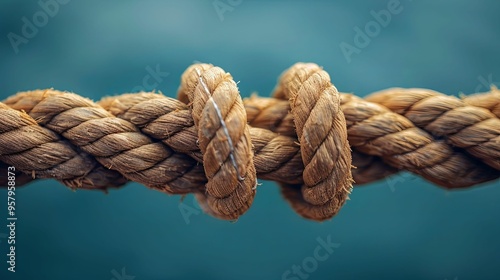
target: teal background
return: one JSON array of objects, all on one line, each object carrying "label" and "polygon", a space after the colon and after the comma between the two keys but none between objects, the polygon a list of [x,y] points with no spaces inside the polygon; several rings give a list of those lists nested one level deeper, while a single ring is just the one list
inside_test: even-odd
[{"label": "teal background", "polygon": [[[114,276],[123,270],[135,279],[281,279],[284,272],[313,254],[319,236],[341,245],[306,279],[500,279],[500,181],[461,191],[446,191],[411,175],[404,173],[393,178],[354,189],[350,200],[332,221],[320,223],[304,220],[294,213],[281,196],[275,182],[263,182],[251,209],[236,224],[218,220],[203,214],[193,214],[187,224],[179,209],[180,197],[161,194],[134,183],[108,194],[84,190],[73,192],[52,180],[38,181],[17,190],[17,261],[15,274],[6,272],[7,243],[4,237],[7,195],[5,189],[0,190],[0,279],[134,279]],[[58,13],[16,52],[7,38],[10,31],[20,35],[24,16],[30,20],[41,8],[36,1],[1,1],[0,9],[0,100],[23,90],[51,87],[71,91],[98,101],[103,96],[127,92],[140,86],[149,66],[170,73],[154,87],[167,95],[175,97],[181,73],[195,60],[219,65],[234,76],[244,97],[255,92],[268,97],[282,71],[297,61],[316,62],[328,71],[338,89],[362,96],[392,86],[431,88],[449,94],[469,93],[488,90],[488,83],[500,81],[500,1],[401,1],[402,10],[348,63],[338,46],[342,41],[354,45],[355,26],[362,28],[373,19],[369,11],[385,9],[389,1],[244,1],[223,14],[222,22],[211,1],[73,1],[59,7]],[[183,203],[196,210],[192,196],[187,196]]]}]

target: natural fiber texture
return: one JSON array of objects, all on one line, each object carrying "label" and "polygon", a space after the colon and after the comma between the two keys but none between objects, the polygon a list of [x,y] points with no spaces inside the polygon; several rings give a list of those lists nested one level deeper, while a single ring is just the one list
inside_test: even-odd
[{"label": "natural fiber texture", "polygon": [[[406,100],[423,100],[409,94],[395,107],[387,104],[392,111],[380,104],[392,99],[385,97],[373,103],[349,94],[339,94],[330,81],[329,75],[317,65],[299,63],[284,72],[272,98],[252,97],[242,101],[232,76],[220,68],[205,64],[197,64],[188,68],[182,77],[178,100],[154,93],[137,93],[104,98],[98,104],[75,94],[53,90],[39,90],[19,93],[0,103],[0,166],[13,165],[24,173],[15,179],[18,185],[33,178],[54,178],[73,188],[105,189],[122,185],[129,179],[170,194],[194,193],[206,212],[223,219],[236,219],[250,207],[254,197],[258,178],[277,181],[282,188],[285,197],[301,216],[315,220],[325,220],[335,215],[348,197],[354,179],[359,184],[375,181],[401,170],[408,170],[446,188],[464,188],[499,178],[498,133],[498,92],[493,89],[490,93],[458,99],[423,90],[434,101],[410,102]],[[428,115],[445,124],[445,129],[434,124]],[[416,112],[429,110],[429,114],[417,117]],[[453,116],[455,123],[445,117],[449,114]],[[459,114],[462,110],[473,115]],[[403,106],[412,110],[399,110]],[[1,173],[0,184],[5,181]]]},{"label": "natural fiber texture", "polygon": [[309,218],[328,218],[334,215],[345,202],[351,190],[353,181],[351,173],[351,153],[347,139],[347,134],[344,115],[340,109],[340,99],[338,91],[331,83],[328,73],[315,64],[310,64],[297,63],[283,74],[273,96],[289,101],[296,132],[301,149],[301,155],[304,165],[303,178],[305,183],[299,187],[302,193],[298,193],[298,185],[283,185],[285,197],[291,201],[292,206],[302,215]]},{"label": "natural fiber texture", "polygon": [[[201,180],[203,170],[197,163],[186,155],[175,153],[169,148],[161,143],[156,142],[138,131],[134,125],[124,120],[114,116],[90,100],[71,93],[67,93],[51,90],[39,90],[20,93],[6,100],[4,103],[15,109],[25,111],[41,125],[65,138],[85,152],[91,155],[106,168],[118,171],[126,178],[156,189],[171,193],[188,193],[203,187],[206,180]],[[25,139],[25,137],[16,137],[16,142]],[[0,158],[0,159],[10,164],[10,160]],[[17,169],[24,170],[25,166],[21,165]],[[13,143],[7,139],[6,143]]]},{"label": "natural fiber texture", "polygon": [[442,94],[435,91],[424,89],[410,89],[394,88],[375,93],[367,97],[367,100],[378,103],[406,117],[418,127],[422,128],[429,132],[436,137],[444,137],[450,145],[465,149],[469,153],[496,169],[500,171],[500,120],[488,110],[474,106],[468,105],[461,100],[455,97]]},{"label": "natural fiber texture", "polygon": [[203,158],[203,164],[206,176],[208,180],[206,187],[207,202],[210,209],[218,216],[236,219],[249,208],[253,200],[257,183],[250,137],[244,107],[236,84],[229,73],[224,72],[221,68],[206,64],[200,64],[189,67],[182,76],[178,95],[180,100],[189,100],[189,106],[194,123],[198,131],[198,142]]},{"label": "natural fiber texture", "polygon": [[[65,140],[63,140],[53,131],[38,125],[36,121],[24,112],[12,109],[0,102],[0,113],[2,120],[0,124],[0,160],[15,166],[20,170],[25,171],[33,177],[42,178],[53,178],[61,181],[66,185],[74,189],[81,188],[113,188],[121,185],[126,182],[119,173],[105,168],[99,164],[88,154],[79,151]],[[26,178],[21,177],[20,183],[27,182]],[[2,174],[2,180],[5,184],[6,174]]]},{"label": "natural fiber texture", "polygon": [[493,86],[492,85],[490,92],[475,94],[466,96],[462,99],[466,104],[487,109],[488,110],[498,117],[500,117],[500,90]]},{"label": "natural fiber texture", "polygon": [[[356,157],[353,166],[360,166],[356,163],[366,161],[366,155],[376,156],[395,169],[404,169],[419,175],[436,184],[449,188],[462,188],[488,181],[498,177],[499,171],[489,167],[473,157],[462,152],[457,151],[443,141],[434,139],[430,134],[423,130],[415,127],[413,123],[401,115],[397,114],[378,104],[369,102],[349,94],[341,94],[341,106],[345,115],[348,135],[349,144],[360,153],[355,153]],[[292,116],[286,112],[290,109],[285,103],[275,99],[252,97],[246,103],[250,125],[273,129],[275,127],[285,134],[293,133]],[[378,179],[392,174],[393,170],[381,162],[372,160],[370,165],[362,164],[364,173],[379,175]],[[359,176],[354,171],[356,183]],[[260,119],[267,121],[258,121],[256,116]],[[270,123],[279,125],[269,125]]]}]

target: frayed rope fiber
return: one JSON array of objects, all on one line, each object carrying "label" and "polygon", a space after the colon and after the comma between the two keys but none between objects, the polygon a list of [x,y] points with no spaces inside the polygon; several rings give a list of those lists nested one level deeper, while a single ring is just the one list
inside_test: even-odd
[{"label": "frayed rope fiber", "polygon": [[[177,100],[160,94],[143,92],[104,98],[97,103],[75,94],[51,89],[21,92],[0,102],[0,167],[16,166],[18,185],[39,178],[53,178],[73,189],[106,189],[120,187],[128,181],[136,181],[148,187],[170,194],[194,194],[206,212],[221,219],[235,220],[251,207],[258,185],[257,178],[279,182],[284,196],[298,213],[305,218],[320,221],[333,217],[347,200],[353,184],[365,184],[391,175],[401,170],[407,170],[445,188],[464,188],[497,179],[500,175],[500,92],[494,87],[491,92],[459,98],[424,89],[410,89],[394,88],[375,93],[364,99],[337,91],[325,70],[313,63],[297,63],[282,74],[272,98],[252,97],[242,100],[232,76],[221,68],[208,64],[193,64],[182,75]],[[4,171],[0,176],[0,184],[7,185]]]}]

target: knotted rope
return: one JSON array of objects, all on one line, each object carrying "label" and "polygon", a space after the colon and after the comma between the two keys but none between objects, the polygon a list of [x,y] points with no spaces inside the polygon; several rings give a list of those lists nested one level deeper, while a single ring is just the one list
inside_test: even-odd
[{"label": "knotted rope", "polygon": [[[335,215],[347,199],[353,183],[370,183],[405,169],[445,188],[463,188],[500,178],[500,93],[494,87],[491,92],[460,99],[424,89],[390,89],[362,99],[350,94],[339,93],[330,81],[328,73],[315,64],[298,63],[283,73],[272,98],[253,97],[243,100],[231,75],[218,67],[206,64],[196,64],[189,67],[182,76],[177,100],[155,93],[136,93],[104,98],[97,103],[72,93],[49,90],[38,90],[18,93],[0,104],[0,166],[13,165],[20,171],[17,184],[37,178],[53,178],[73,189],[103,189],[119,187],[130,180],[169,194],[194,193],[205,211],[222,219],[236,219],[250,207],[256,192],[257,178],[278,181],[285,197],[301,216],[315,220],[325,220]],[[6,183],[2,172],[0,183]]]}]

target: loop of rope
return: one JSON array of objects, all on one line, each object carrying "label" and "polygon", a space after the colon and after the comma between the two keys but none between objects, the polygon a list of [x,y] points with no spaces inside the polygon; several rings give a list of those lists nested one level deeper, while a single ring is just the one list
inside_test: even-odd
[{"label": "loop of rope", "polygon": [[178,95],[183,100],[188,99],[190,108],[195,125],[198,130],[198,142],[203,158],[203,165],[208,181],[206,185],[206,193],[208,206],[215,215],[230,219],[236,219],[250,207],[255,195],[256,173],[253,161],[253,154],[248,126],[242,100],[239,94],[236,84],[230,75],[220,68],[207,64],[198,64],[188,68],[182,76]]},{"label": "loop of rope", "polygon": [[[205,211],[218,218],[234,220],[247,211],[256,194],[257,178],[278,181],[284,196],[301,216],[318,221],[328,219],[335,215],[348,198],[353,183],[362,184],[378,180],[402,170],[407,170],[445,188],[463,188],[500,178],[500,92],[494,87],[491,92],[459,99],[424,89],[391,89],[373,94],[365,99],[338,92],[331,82],[328,73],[315,64],[297,63],[282,74],[272,98],[252,97],[242,101],[236,84],[230,74],[218,67],[207,64],[196,64],[189,67],[182,76],[177,100],[155,93],[136,93],[104,98],[96,103],[72,93],[49,90],[38,90],[19,93],[0,103],[0,166],[12,165],[21,171],[18,184],[39,178],[53,178],[73,189],[105,189],[118,187],[130,180],[169,194],[194,193]],[[5,185],[5,179],[1,174],[0,184]]]},{"label": "loop of rope", "polygon": [[347,134],[344,115],[340,108],[340,97],[338,91],[331,83],[328,73],[315,64],[298,63],[284,72],[274,93],[275,97],[284,99],[289,103],[294,124],[300,146],[301,155],[304,166],[303,177],[304,183],[299,194],[297,186],[282,184],[284,194],[292,204],[295,210],[305,217],[312,218],[326,219],[334,215],[346,201],[351,190],[353,181],[351,171],[351,153],[347,139]]}]

